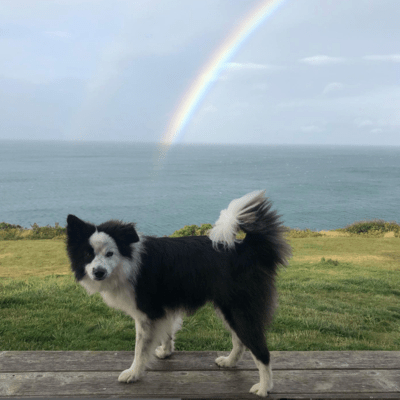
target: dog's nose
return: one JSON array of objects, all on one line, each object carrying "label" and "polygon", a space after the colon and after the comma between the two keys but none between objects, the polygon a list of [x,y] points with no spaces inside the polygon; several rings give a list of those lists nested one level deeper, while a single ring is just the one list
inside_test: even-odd
[{"label": "dog's nose", "polygon": [[107,272],[102,266],[94,268],[93,273],[96,280],[104,280],[106,278]]}]

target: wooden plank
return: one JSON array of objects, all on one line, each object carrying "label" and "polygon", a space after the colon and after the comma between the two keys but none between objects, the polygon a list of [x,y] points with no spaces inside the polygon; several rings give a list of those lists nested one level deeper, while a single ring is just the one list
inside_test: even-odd
[{"label": "wooden plank", "polygon": [[[124,384],[117,381],[118,373],[102,371],[96,372],[45,372],[5,373],[0,374],[0,398],[25,397],[105,397],[128,398],[136,397],[177,398],[207,398],[256,399],[248,391],[252,385],[258,381],[258,373],[254,371],[230,370],[221,370],[217,371],[149,371],[142,380],[133,384]],[[400,376],[398,371],[392,370],[332,370],[305,370],[287,371],[281,370],[274,373],[274,389],[269,397],[276,398],[288,397],[293,398],[356,398],[395,398],[400,396]]]},{"label": "wooden plank", "polygon": [[[117,381],[118,374],[130,365],[134,356],[134,352],[81,352],[41,351],[23,352],[5,351],[0,353],[0,398],[25,397],[111,397],[126,398],[130,397],[171,398],[256,398],[248,392],[251,386],[258,381],[258,374],[250,354],[246,352],[241,363],[235,369],[220,369],[214,363],[215,358],[229,352],[177,352],[169,359],[156,361],[141,381],[134,384],[124,384]],[[269,398],[314,399],[373,399],[400,398],[400,352],[368,351],[356,351],[354,352],[272,352],[275,386]]]},{"label": "wooden plank", "polygon": [[272,357],[273,367],[275,370],[280,369],[400,369],[400,351],[303,351],[299,352],[281,351],[272,352]]},{"label": "wooden plank", "polygon": [[[121,371],[129,367],[133,360],[134,352],[124,351],[107,351],[103,352],[81,351],[5,351],[0,353],[0,372],[45,371]],[[293,370],[314,369],[396,369],[400,370],[400,351],[345,351],[341,352],[327,351],[293,352],[282,352],[278,351],[271,353],[273,367],[274,371],[289,369]],[[210,352],[176,352],[167,360],[155,360],[150,367],[153,371],[206,370],[216,371],[220,368],[213,362],[217,356],[229,354],[227,352],[208,351]],[[237,369],[248,370],[256,370],[255,364],[249,352],[246,352],[238,365]]]}]

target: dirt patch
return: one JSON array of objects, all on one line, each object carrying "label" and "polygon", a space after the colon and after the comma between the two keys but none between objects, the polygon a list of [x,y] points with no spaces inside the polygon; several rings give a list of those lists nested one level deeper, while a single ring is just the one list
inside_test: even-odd
[{"label": "dirt patch", "polygon": [[381,254],[389,258],[398,262],[400,261],[400,253],[398,252],[386,252],[388,253],[383,253]]},{"label": "dirt patch", "polygon": [[13,256],[13,253],[3,253],[5,254],[0,254],[0,259],[3,258],[11,256]]},{"label": "dirt patch", "polygon": [[391,231],[392,232],[386,232],[384,235],[385,238],[391,238],[395,237],[395,232]]},{"label": "dirt patch", "polygon": [[[351,234],[347,232],[333,231],[325,231],[323,230],[318,232],[324,236],[331,237],[347,237],[351,236]],[[391,231],[392,232],[386,232],[383,236],[383,237],[388,238],[394,238],[395,236],[395,232]]]},{"label": "dirt patch", "polygon": [[332,231],[323,231],[325,230],[318,232],[325,236],[332,237],[346,237],[350,236],[350,234],[346,232]]},{"label": "dirt patch", "polygon": [[[324,257],[327,261],[329,259],[336,260],[340,262],[358,263],[372,262],[370,261],[378,262],[387,261],[388,257],[383,256],[369,255],[345,255],[343,256],[335,254],[329,255],[324,255]],[[311,256],[295,256],[293,260],[300,262],[306,262],[315,263],[321,261],[321,255],[315,255]]]}]

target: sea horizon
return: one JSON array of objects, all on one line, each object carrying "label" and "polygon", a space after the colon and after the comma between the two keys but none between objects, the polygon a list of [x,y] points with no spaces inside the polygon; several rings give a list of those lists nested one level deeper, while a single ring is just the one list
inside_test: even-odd
[{"label": "sea horizon", "polygon": [[230,201],[254,190],[266,189],[273,206],[282,217],[283,224],[293,229],[330,230],[341,228],[358,221],[378,219],[397,222],[400,191],[400,146],[315,145],[174,143],[163,160],[158,160],[158,142],[43,140],[0,140],[0,221],[28,227],[36,223],[40,226],[55,225],[65,226],[66,216],[71,213],[97,224],[109,219],[119,219],[136,223],[140,232],[158,236],[169,235],[186,225],[216,222],[221,210],[227,207]]}]

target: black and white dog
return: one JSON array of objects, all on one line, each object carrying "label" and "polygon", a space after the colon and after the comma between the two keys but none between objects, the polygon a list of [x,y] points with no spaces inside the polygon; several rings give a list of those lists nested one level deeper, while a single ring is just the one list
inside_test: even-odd
[{"label": "black and white dog", "polygon": [[[135,319],[136,331],[135,355],[131,367],[120,374],[118,381],[123,382],[137,381],[148,363],[153,352],[160,358],[168,357],[174,351],[174,336],[182,322],[181,313],[194,311],[208,302],[212,303],[232,333],[233,350],[228,357],[218,357],[215,361],[219,367],[233,367],[240,359],[246,347],[250,350],[260,374],[260,382],[254,385],[249,391],[260,396],[267,396],[273,385],[269,351],[265,339],[265,329],[270,324],[276,303],[275,278],[278,266],[286,264],[291,251],[283,236],[284,229],[275,211],[271,211],[271,203],[264,197],[265,191],[256,191],[232,201],[226,210],[222,211],[209,236],[171,238],[167,237],[138,236],[134,224],[112,220],[97,226],[83,221],[73,215],[67,217],[67,249],[73,271],[78,282],[91,294],[99,292],[109,306],[122,310]],[[241,228],[247,234],[242,241],[236,241],[236,234]]]}]

